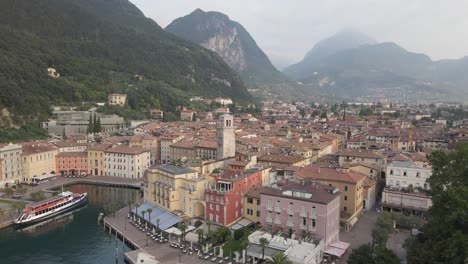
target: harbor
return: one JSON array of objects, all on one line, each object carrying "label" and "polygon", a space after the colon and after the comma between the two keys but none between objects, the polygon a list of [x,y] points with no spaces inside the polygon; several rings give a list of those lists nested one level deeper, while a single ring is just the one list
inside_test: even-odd
[{"label": "harbor", "polygon": [[[130,223],[128,216],[129,212],[129,207],[116,211],[115,215],[111,215],[104,217],[101,224],[106,231],[113,236],[119,239],[130,248],[134,249],[133,251],[129,251],[124,253],[125,262],[131,264],[136,264],[138,260],[139,255],[142,255],[160,263],[176,264],[183,263],[199,264],[206,263],[213,263],[210,261],[214,256],[210,257],[209,259],[201,258],[195,253],[191,255],[180,248],[176,248],[169,246],[173,243],[179,243],[178,237],[174,236],[169,236],[167,240],[162,242],[151,238],[146,231],[142,231],[134,225]],[[218,258],[218,262],[223,258]],[[229,262],[220,262],[224,264]]]},{"label": "harbor", "polygon": [[90,264],[111,263],[124,263],[123,253],[135,250],[132,246],[127,246],[119,239],[105,231],[102,225],[98,225],[96,220],[99,214],[105,211],[105,205],[113,202],[124,203],[129,200],[133,202],[139,198],[139,191],[135,189],[111,187],[83,184],[77,184],[66,187],[73,192],[85,192],[89,194],[87,204],[78,210],[62,215],[49,221],[45,221],[33,226],[21,229],[17,229],[10,226],[0,230],[0,246],[3,252],[2,263],[38,263],[59,264],[63,263],[76,264],[86,263]]}]

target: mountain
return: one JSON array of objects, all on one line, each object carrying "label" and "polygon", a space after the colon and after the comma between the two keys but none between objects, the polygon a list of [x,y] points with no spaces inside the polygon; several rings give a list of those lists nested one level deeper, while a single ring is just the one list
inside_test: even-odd
[{"label": "mountain", "polygon": [[[106,101],[107,93],[118,92],[127,93],[130,111],[139,111],[148,107],[160,107],[167,111],[175,111],[175,107],[186,103],[189,95],[229,96],[236,101],[251,101],[251,97],[239,76],[215,53],[166,32],[154,21],[145,17],[142,12],[127,0],[43,0],[39,1],[21,0],[2,0],[0,4],[0,84],[0,108],[7,107],[13,114],[17,123],[47,118],[52,104],[75,105],[83,101]],[[55,68],[61,77],[53,78],[46,74],[49,67]]]},{"label": "mountain", "polygon": [[178,36],[194,42],[219,54],[230,67],[238,72],[246,84],[252,86],[267,84],[275,84],[287,82],[287,78],[273,66],[267,56],[258,46],[255,41],[242,25],[229,19],[227,15],[217,12],[205,12],[201,9],[197,9],[186,16],[175,19],[174,21],[165,28],[166,31]]},{"label": "mountain", "polygon": [[341,39],[336,36],[320,42],[306,55],[303,61],[284,70],[287,75],[312,89],[327,90],[331,94],[349,98],[379,94],[384,97],[408,100],[415,99],[438,99],[442,97],[446,99],[466,100],[467,96],[464,90],[468,83],[468,57],[458,60],[451,60],[433,61],[426,55],[408,51],[392,42],[367,44],[364,42],[372,42],[370,38],[362,37],[356,41],[347,41],[350,45],[338,45],[332,40]]},{"label": "mountain", "polygon": [[348,30],[343,30],[328,38],[320,41],[307,53],[302,61],[296,64],[289,66],[282,71],[288,76],[295,79],[300,79],[309,73],[311,68],[321,59],[343,50],[355,48],[367,44],[373,44],[377,43],[374,39],[360,32]]}]

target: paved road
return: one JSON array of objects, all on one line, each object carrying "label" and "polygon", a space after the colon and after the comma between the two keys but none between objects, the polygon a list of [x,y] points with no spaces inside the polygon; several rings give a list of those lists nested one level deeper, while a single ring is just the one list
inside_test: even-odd
[{"label": "paved road", "polygon": [[410,235],[410,230],[399,229],[395,230],[392,234],[391,233],[386,244],[387,248],[391,249],[401,260],[406,260],[406,250],[403,246],[405,241]]},{"label": "paved road", "polygon": [[372,230],[377,220],[379,214],[374,210],[369,211],[365,211],[353,228],[350,232],[340,232],[340,240],[351,244],[345,255],[341,259],[340,263],[343,264],[347,263],[347,259],[350,254],[352,250],[357,248],[363,244],[369,244],[372,240]]}]

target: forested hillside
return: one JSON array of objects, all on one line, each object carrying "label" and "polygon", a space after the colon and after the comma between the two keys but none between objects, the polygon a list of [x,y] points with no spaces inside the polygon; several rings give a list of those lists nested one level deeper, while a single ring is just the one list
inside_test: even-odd
[{"label": "forested hillside", "polygon": [[[46,118],[50,111],[50,104],[79,104],[83,101],[105,101],[107,93],[116,92],[129,93],[129,107],[133,109],[144,109],[148,107],[161,107],[167,111],[174,111],[175,106],[183,104],[191,94],[229,96],[236,100],[250,101],[251,97],[237,74],[215,53],[190,42],[176,37],[165,32],[152,20],[147,18],[132,4],[125,0],[33,0],[5,0],[0,2],[0,96],[0,108],[6,107],[13,113],[16,124],[28,121]],[[48,77],[47,70],[51,66],[60,74],[59,78]]]}]

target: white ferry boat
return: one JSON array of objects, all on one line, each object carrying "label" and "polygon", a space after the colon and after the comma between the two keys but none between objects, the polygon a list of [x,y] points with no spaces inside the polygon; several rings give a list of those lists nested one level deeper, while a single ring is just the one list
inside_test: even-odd
[{"label": "white ferry boat", "polygon": [[49,219],[53,217],[71,210],[85,203],[87,197],[87,193],[74,193],[67,191],[63,192],[56,196],[41,202],[30,205],[26,207],[18,218],[13,221],[18,226],[25,226],[40,222]]}]

